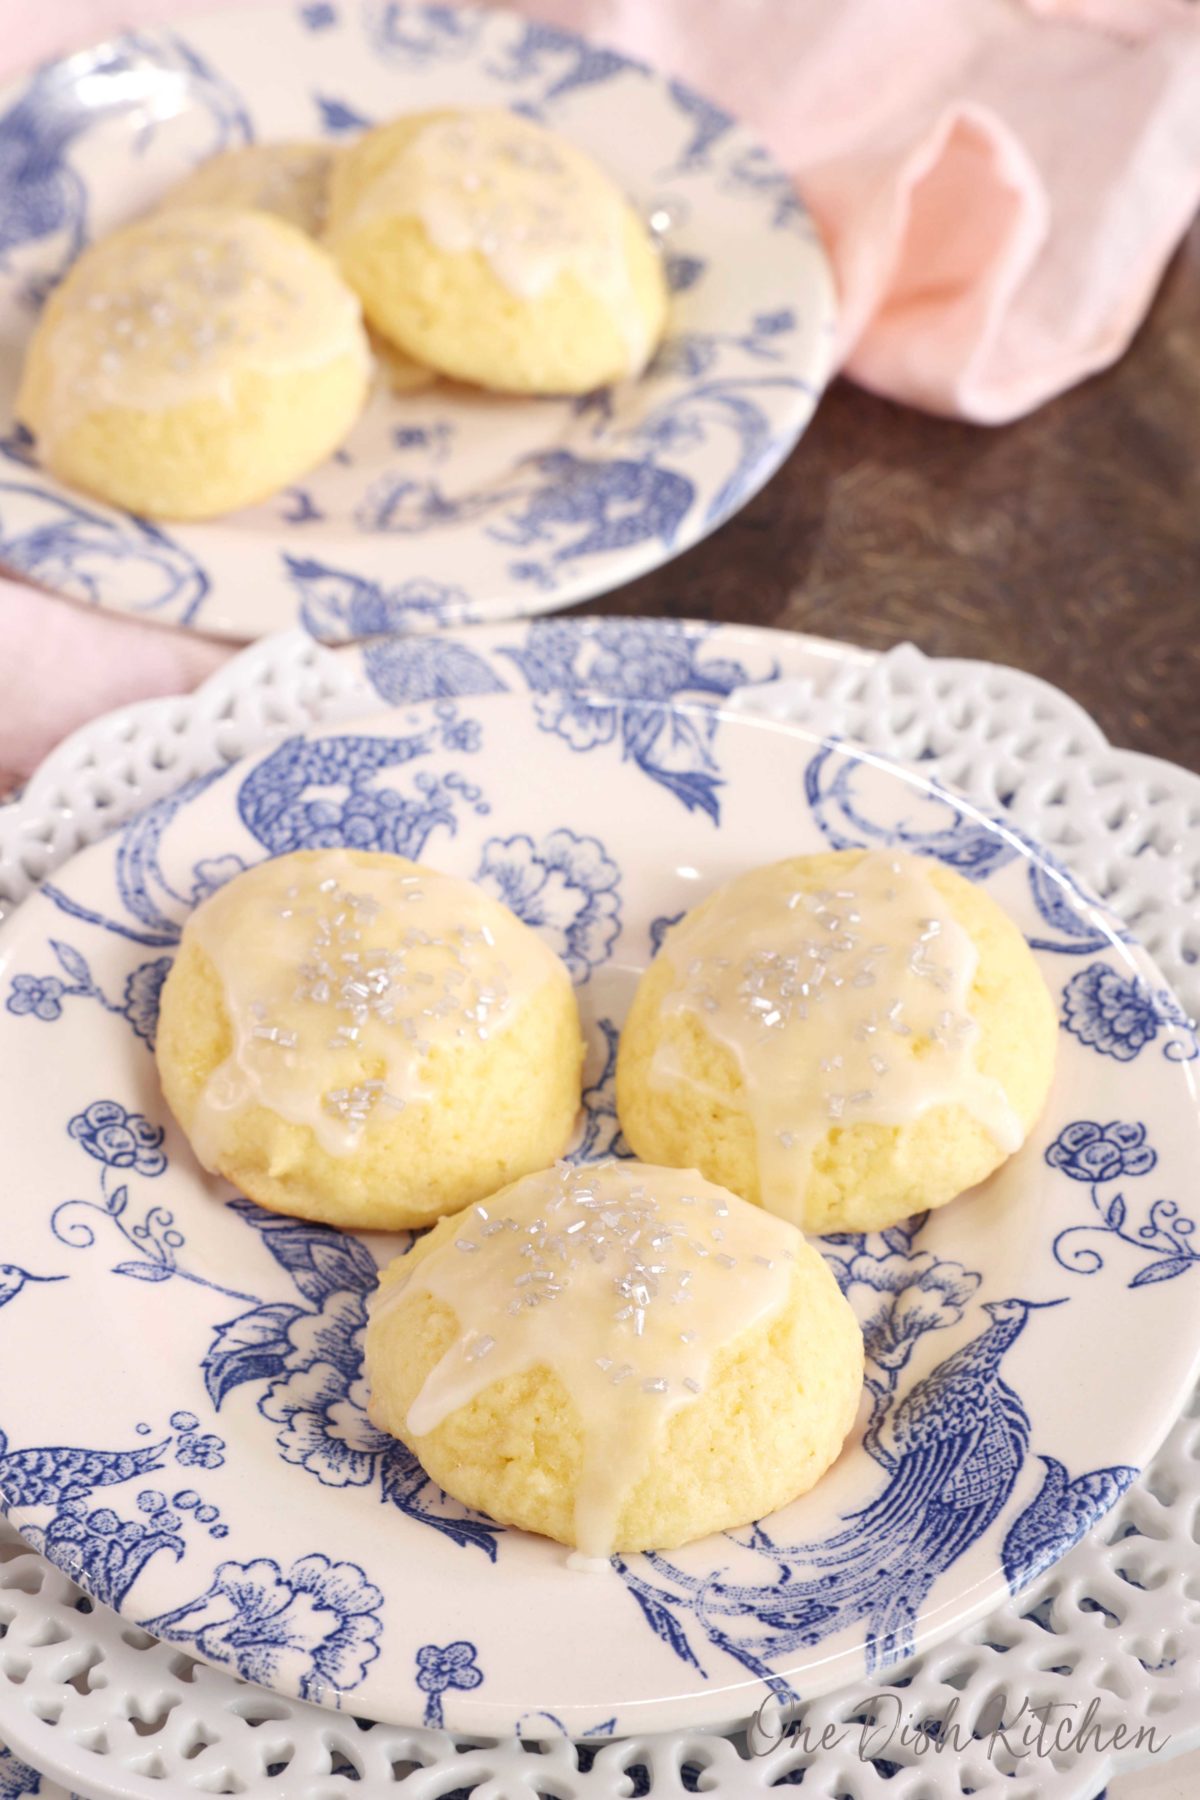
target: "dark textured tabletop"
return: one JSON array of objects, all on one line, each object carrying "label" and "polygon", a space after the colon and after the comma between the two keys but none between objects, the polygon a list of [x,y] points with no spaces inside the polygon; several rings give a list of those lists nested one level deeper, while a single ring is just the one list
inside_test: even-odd
[{"label": "dark textured tabletop", "polygon": [[1121,362],[1014,425],[989,429],[929,418],[837,382],[798,447],[754,501],[713,536],[661,569],[582,610],[698,617],[803,630],[881,650],[910,639],[928,654],[993,660],[1034,672],[1082,702],[1114,744],[1156,754],[1200,772],[1200,222],[1176,257],[1139,336]]}]

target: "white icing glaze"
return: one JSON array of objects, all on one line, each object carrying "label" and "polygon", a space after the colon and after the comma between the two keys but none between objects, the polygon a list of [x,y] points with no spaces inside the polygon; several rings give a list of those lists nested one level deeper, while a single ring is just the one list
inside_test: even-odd
[{"label": "white icing glaze", "polygon": [[409,1268],[401,1263],[370,1304],[374,1326],[404,1297],[426,1290],[455,1313],[460,1330],[409,1409],[407,1431],[421,1437],[494,1382],[537,1366],[554,1371],[575,1406],[584,1434],[583,1466],[575,1506],[575,1544],[588,1559],[610,1555],[622,1504],[652,1463],[669,1418],[705,1391],[715,1353],[781,1309],[787,1300],[799,1240],[795,1228],[688,1171],[614,1162],[579,1169],[561,1165],[539,1173],[460,1215],[454,1235]]},{"label": "white icing glaze", "polygon": [[232,149],[206,160],[167,193],[159,204],[161,208],[203,205],[236,206],[270,212],[314,237],[324,226],[333,153],[326,144],[299,142],[258,142]]},{"label": "white icing glaze", "polygon": [[[954,919],[918,856],[873,851],[835,877],[833,886],[808,891],[782,863],[749,871],[724,886],[702,912],[690,914],[668,934],[663,949],[679,979],[664,1009],[692,1011],[737,1060],[756,1137],[762,1203],[783,1216],[800,1219],[814,1149],[830,1131],[859,1124],[905,1126],[931,1107],[961,1105],[1008,1154],[1021,1147],[1024,1131],[1000,1083],[978,1071],[974,1057],[979,1029],[968,1008],[978,957],[971,937]],[[675,1046],[663,1042],[651,1062],[650,1082],[668,1088],[686,1078]]]},{"label": "white icing glaze", "polygon": [[298,233],[261,214],[214,207],[166,209],[97,243],[85,252],[51,302],[53,353],[44,403],[32,423],[44,449],[96,410],[115,406],[154,411],[211,396],[229,403],[235,379],[250,370],[275,375],[321,366],[351,354],[367,369],[369,356],[357,301],[323,253]]},{"label": "white icing glaze", "polygon": [[568,272],[605,302],[628,346],[630,373],[640,372],[653,348],[651,325],[636,301],[624,243],[628,206],[612,179],[571,143],[504,109],[480,109],[435,117],[364,189],[341,230],[393,214],[417,216],[435,245],[450,253],[480,252],[503,284],[523,300],[537,298]]},{"label": "white icing glaze", "polygon": [[396,862],[396,868],[358,865],[345,850],[269,860],[238,877],[199,906],[184,929],[210,960],[219,978],[233,1040],[230,1054],[208,1079],[188,1132],[201,1164],[214,1168],[230,1115],[256,1104],[312,1131],[328,1154],[348,1155],[377,1118],[437,1098],[438,1078],[432,1060],[445,1067],[464,1046],[504,1030],[527,999],[551,980],[570,985],[566,968],[541,939],[470,882]]}]

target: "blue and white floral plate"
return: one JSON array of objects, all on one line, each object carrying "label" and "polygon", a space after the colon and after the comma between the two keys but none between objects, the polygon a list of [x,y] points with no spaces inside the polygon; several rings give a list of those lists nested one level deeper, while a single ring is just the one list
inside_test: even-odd
[{"label": "blue and white floral plate", "polygon": [[[829,372],[835,310],[829,267],[815,232],[785,173],[747,132],[701,96],[630,58],[504,12],[390,0],[343,0],[210,14],[177,30],[144,30],[50,65],[0,95],[0,566],[87,602],[243,640],[298,622],[329,641],[552,609],[617,586],[687,548],[739,508],[775,470],[805,426]],[[254,138],[326,137],[335,142],[398,112],[454,103],[501,103],[544,121],[597,155],[662,233],[673,300],[670,334],[644,378],[576,401],[508,401],[441,384],[403,397],[379,390],[343,451],[273,501],[206,524],[157,527],[76,494],[43,473],[11,413],[20,361],[39,303],[86,241],[135,214],[201,157]]]},{"label": "blue and white floral plate", "polygon": [[[563,1729],[578,1737],[745,1719],[772,1685],[808,1696],[863,1677],[965,1623],[1066,1552],[1132,1479],[1171,1424],[1197,1367],[1196,1250],[1185,1210],[1198,1152],[1195,1037],[1149,961],[1036,848],[920,774],[790,728],[708,708],[598,704],[614,728],[588,733],[582,697],[568,721],[517,694],[443,699],[315,730],[185,786],[55,874],[0,934],[0,1121],[7,1200],[0,1232],[0,1360],[12,1372],[0,1398],[0,1487],[16,1526],[102,1600],[149,1630],[249,1679],[359,1714],[484,1734]],[[300,846],[345,843],[399,851],[478,879],[542,932],[573,970],[592,1045],[577,1157],[622,1153],[612,1098],[613,1045],[632,986],[666,923],[732,871],[785,852],[866,843],[902,843],[983,882],[1023,925],[1060,1007],[1060,1062],[1048,1113],[1008,1167],[968,1199],[890,1231],[825,1240],[824,1251],[865,1324],[869,1376],[858,1431],[817,1491],[752,1529],[580,1574],[556,1546],[463,1511],[366,1420],[360,1365],[365,1293],[396,1240],[358,1239],[265,1213],[201,1174],[161,1102],[151,1050],[158,994],[188,907],[241,866]],[[670,779],[667,758],[638,759],[639,720],[654,721],[708,777],[703,789]]]}]

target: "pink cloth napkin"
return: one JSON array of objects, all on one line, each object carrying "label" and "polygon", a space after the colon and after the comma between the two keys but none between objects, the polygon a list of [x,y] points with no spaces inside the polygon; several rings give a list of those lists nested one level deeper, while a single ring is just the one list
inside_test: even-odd
[{"label": "pink cloth napkin", "polygon": [[[1171,251],[1200,203],[1200,5],[1183,0],[787,0],[679,0],[522,0],[523,10],[638,54],[681,77],[751,123],[794,174],[829,243],[841,292],[840,359],[845,373],[875,391],[929,410],[993,425],[1015,417],[1120,356],[1140,322]],[[220,662],[221,647],[130,621],[114,620],[0,584],[0,766],[25,773],[53,740],[100,708],[143,694],[182,691]],[[3,0],[7,27],[0,50],[0,75],[113,29],[201,9],[173,0]],[[53,684],[29,678],[41,666],[53,667]]]}]

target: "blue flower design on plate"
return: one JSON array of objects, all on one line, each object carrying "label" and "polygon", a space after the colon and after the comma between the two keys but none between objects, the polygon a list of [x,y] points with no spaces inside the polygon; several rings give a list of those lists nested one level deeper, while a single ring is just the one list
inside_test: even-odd
[{"label": "blue flower design on plate", "polygon": [[1102,1126],[1096,1122],[1083,1120],[1068,1125],[1046,1152],[1046,1163],[1076,1180],[1095,1183],[1145,1175],[1155,1166],[1158,1157],[1147,1143],[1145,1127],[1139,1123],[1114,1121]]},{"label": "blue flower design on plate", "polygon": [[185,1435],[176,1447],[175,1460],[180,1466],[213,1469],[224,1465],[225,1441],[214,1434],[200,1434],[192,1432]]},{"label": "blue flower design on plate", "polygon": [[1169,1199],[1156,1199],[1140,1218],[1123,1191],[1109,1197],[1099,1190],[1110,1182],[1142,1178],[1157,1166],[1157,1154],[1146,1141],[1146,1129],[1141,1123],[1114,1121],[1104,1125],[1084,1120],[1068,1125],[1046,1152],[1046,1162],[1075,1181],[1088,1183],[1096,1220],[1065,1228],[1054,1238],[1053,1255],[1060,1265],[1074,1274],[1094,1275],[1106,1265],[1096,1240],[1113,1239],[1155,1259],[1138,1270],[1127,1284],[1130,1289],[1176,1278],[1200,1263],[1200,1254],[1193,1240],[1197,1223]]},{"label": "blue flower design on plate", "polygon": [[397,705],[449,697],[506,692],[506,685],[483,655],[460,640],[427,635],[405,637],[395,635],[364,644],[362,653],[364,673],[377,694],[389,704]]},{"label": "blue flower design on plate", "polygon": [[64,999],[83,998],[97,1001],[106,1011],[126,1018],[138,1037],[152,1048],[155,1040],[161,989],[172,960],[168,956],[137,966],[126,978],[121,1001],[110,1000],[94,980],[87,958],[74,946],[51,938],[50,947],[69,980],[65,982],[56,976],[36,976],[26,973],[14,976],[6,1007],[11,1014],[53,1022],[61,1017]]},{"label": "blue flower design on plate", "polygon": [[304,1304],[288,1300],[250,1300],[249,1309],[217,1326],[202,1364],[205,1386],[217,1410],[235,1387],[267,1383],[257,1402],[260,1414],[277,1428],[275,1441],[284,1460],[304,1469],[326,1487],[377,1487],[382,1500],[461,1546],[481,1549],[493,1561],[501,1527],[441,1497],[405,1446],[373,1428],[366,1411],[366,1390],[362,1375],[367,1296],[375,1286],[376,1268],[370,1253],[353,1236],[266,1212],[244,1199],[234,1199],[229,1206],[260,1234],[265,1249],[291,1278]]},{"label": "blue flower design on plate", "polygon": [[379,1458],[392,1447],[393,1440],[372,1425],[366,1413],[367,1387],[359,1371],[367,1319],[364,1293],[340,1290],[327,1295],[318,1313],[300,1312],[286,1328],[286,1376],[272,1383],[258,1405],[263,1416],[282,1427],[276,1437],[283,1460],[309,1470],[325,1487],[366,1486],[376,1479]]},{"label": "blue flower design on plate", "polygon": [[165,956],[138,966],[127,978],[124,994],[124,1010],[136,1034],[153,1048],[155,1042],[162,988],[172,965],[173,958]]},{"label": "blue flower design on plate", "polygon": [[7,1011],[15,1015],[29,1015],[50,1023],[59,1018],[62,1010],[61,1002],[65,985],[55,977],[35,977],[26,973],[13,976],[10,993],[6,1002]]},{"label": "blue flower design on plate", "polygon": [[1140,977],[1127,978],[1108,964],[1097,962],[1078,972],[1066,985],[1063,997],[1062,1025],[1083,1043],[1121,1062],[1134,1060],[1145,1046],[1154,1041],[1163,1025],[1180,1029],[1164,1046],[1164,1054],[1172,1061],[1191,1060],[1197,1055],[1196,1037],[1186,1014],[1166,989],[1154,993]]},{"label": "blue flower design on plate", "polygon": [[324,1554],[312,1554],[296,1560],[285,1571],[274,1559],[221,1563],[207,1592],[175,1609],[143,1623],[149,1632],[194,1646],[200,1656],[249,1680],[270,1686],[281,1680],[295,1687],[305,1699],[329,1703],[360,1683],[368,1665],[378,1656],[383,1597],[356,1562],[333,1562]]},{"label": "blue flower design on plate", "polygon": [[576,982],[586,981],[592,969],[607,960],[620,930],[619,869],[606,855],[600,840],[576,835],[564,828],[549,834],[537,847],[526,834],[487,842],[474,880],[538,932],[564,961]]},{"label": "blue flower design on plate", "polygon": [[445,1646],[427,1644],[418,1649],[416,1657],[416,1683],[419,1689],[428,1696],[425,1712],[425,1725],[433,1727],[442,1727],[442,1695],[450,1688],[471,1690],[481,1685],[484,1677],[476,1662],[478,1652],[473,1644],[465,1640],[457,1640]]},{"label": "blue flower design on plate", "polygon": [[133,1169],[142,1176],[159,1176],[167,1167],[167,1159],[161,1147],[165,1135],[162,1127],[154,1124],[143,1115],[129,1112],[119,1102],[99,1099],[69,1121],[68,1132],[94,1158],[113,1169]]},{"label": "blue flower design on plate", "polygon": [[500,653],[515,663],[535,697],[535,711],[541,728],[558,736],[582,754],[613,743],[653,780],[678,797],[689,810],[699,808],[718,823],[720,774],[713,746],[718,722],[709,706],[673,711],[673,702],[722,700],[750,679],[744,667],[733,660],[705,656],[702,638],[663,621],[603,620],[587,632],[571,621],[552,621],[530,630],[523,646],[506,646]]}]

